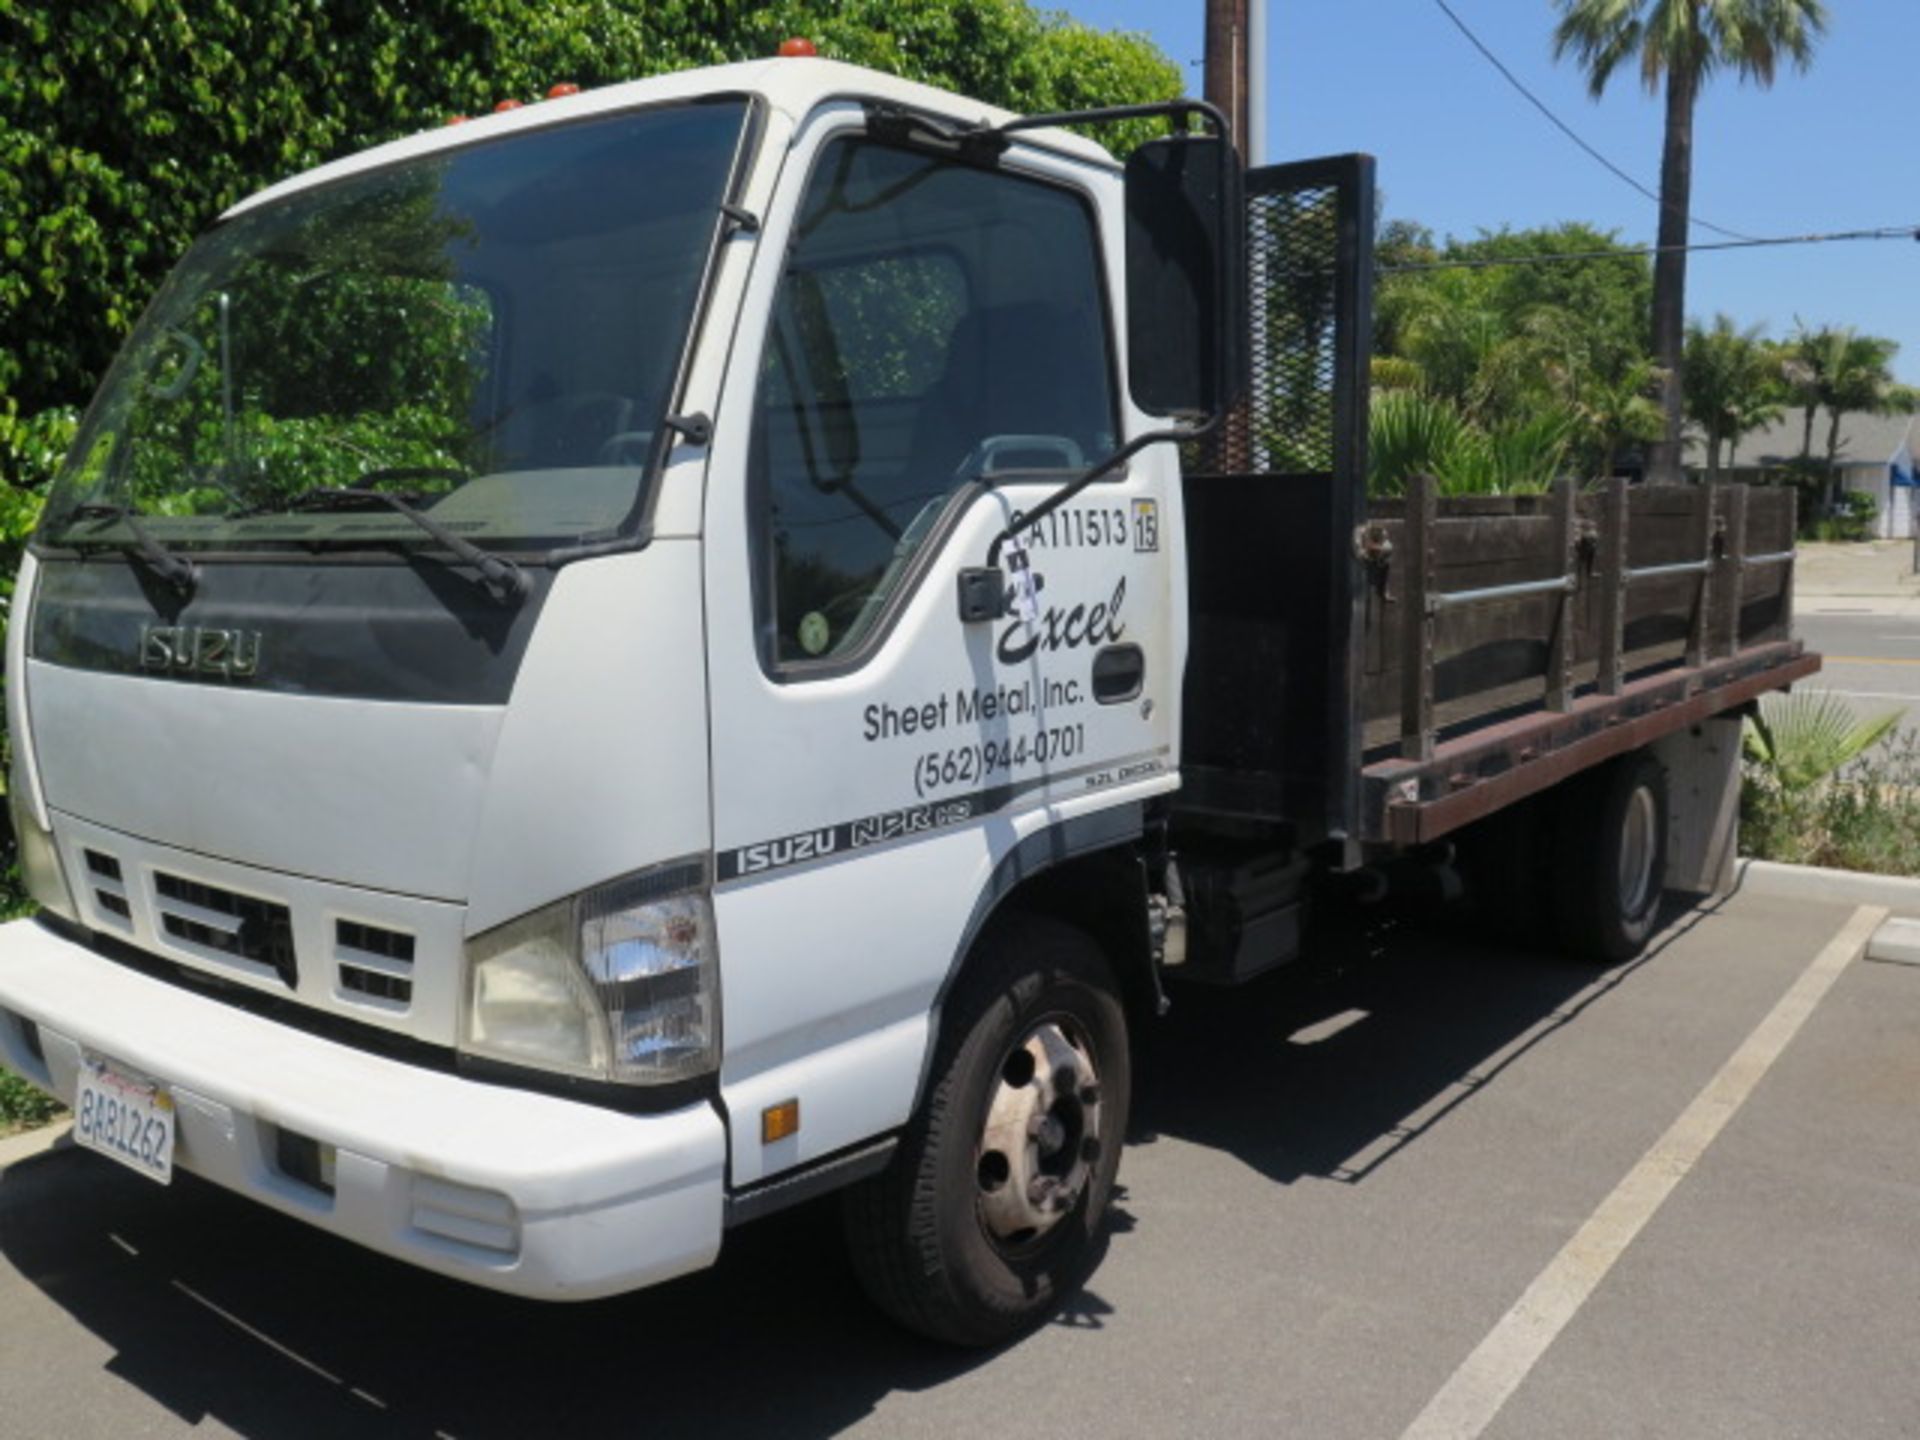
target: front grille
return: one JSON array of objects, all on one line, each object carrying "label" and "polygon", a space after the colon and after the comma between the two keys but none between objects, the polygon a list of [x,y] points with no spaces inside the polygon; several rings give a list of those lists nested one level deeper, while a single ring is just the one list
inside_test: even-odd
[{"label": "front grille", "polygon": [[289,909],[283,905],[239,894],[206,884],[159,872],[153,877],[161,926],[169,936],[192,946],[245,960],[272,969],[290,989],[296,986],[298,976]]},{"label": "front grille", "polygon": [[130,934],[133,929],[131,900],[124,882],[122,866],[117,857],[96,849],[88,848],[83,851],[85,867],[93,882],[92,892],[97,915],[104,921]]},{"label": "front grille", "polygon": [[404,1008],[411,1003],[415,936],[343,918],[336,923],[336,953],[340,988],[357,996]]}]

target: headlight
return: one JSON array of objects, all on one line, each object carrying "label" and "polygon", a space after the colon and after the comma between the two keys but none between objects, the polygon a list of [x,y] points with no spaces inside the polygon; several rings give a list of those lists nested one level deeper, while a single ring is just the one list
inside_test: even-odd
[{"label": "headlight", "polygon": [[468,942],[461,1045],[469,1054],[623,1084],[658,1084],[703,1074],[718,1063],[719,1016],[713,918],[703,868],[683,864],[610,882],[497,928]]},{"label": "headlight", "polygon": [[67,920],[77,922],[78,914],[51,834],[41,828],[24,802],[17,766],[8,786],[9,811],[15,836],[22,877],[30,896],[45,909]]}]

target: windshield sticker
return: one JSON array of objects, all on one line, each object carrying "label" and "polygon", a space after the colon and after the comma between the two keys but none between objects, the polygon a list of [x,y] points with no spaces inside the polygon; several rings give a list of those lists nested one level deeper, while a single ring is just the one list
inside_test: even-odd
[{"label": "windshield sticker", "polygon": [[803,650],[810,656],[816,656],[827,650],[831,636],[830,625],[824,614],[816,610],[805,614],[799,623],[797,637]]}]

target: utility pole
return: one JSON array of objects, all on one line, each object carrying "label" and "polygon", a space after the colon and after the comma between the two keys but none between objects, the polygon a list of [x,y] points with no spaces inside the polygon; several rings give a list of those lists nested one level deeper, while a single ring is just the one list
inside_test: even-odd
[{"label": "utility pole", "polygon": [[1234,143],[1245,153],[1250,134],[1249,121],[1249,10],[1250,0],[1207,0],[1205,29],[1204,78],[1204,98],[1221,110],[1228,118]]},{"label": "utility pole", "polygon": [[1246,164],[1251,168],[1263,166],[1268,163],[1267,128],[1267,16],[1269,0],[1245,0],[1248,12],[1247,41],[1248,64],[1246,89],[1248,113],[1243,152]]},{"label": "utility pole", "polygon": [[[1206,0],[1204,97],[1228,118],[1231,141],[1238,150],[1243,164],[1258,164],[1264,159],[1264,125],[1252,108],[1264,87],[1254,82],[1255,71],[1264,68],[1264,55],[1256,50],[1256,41],[1264,45],[1264,0]],[[1255,441],[1255,400],[1243,399],[1235,405],[1209,443],[1210,467],[1226,473],[1265,473],[1269,458]],[[1255,304],[1250,316],[1252,352],[1257,358],[1264,350],[1262,305]],[[1249,265],[1261,263],[1250,256]]]}]

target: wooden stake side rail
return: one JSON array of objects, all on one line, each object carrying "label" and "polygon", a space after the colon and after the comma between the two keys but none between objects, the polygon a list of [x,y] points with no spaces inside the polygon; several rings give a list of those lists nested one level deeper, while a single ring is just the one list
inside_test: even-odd
[{"label": "wooden stake side rail", "polygon": [[1363,839],[1400,846],[1424,844],[1551,786],[1576,773],[1812,675],[1820,669],[1820,656],[1806,653],[1798,640],[1753,647],[1731,658],[1659,673],[1624,685],[1616,695],[1596,691],[1576,699],[1567,712],[1540,711],[1476,729],[1437,745],[1427,759],[1394,758],[1363,769]]},{"label": "wooden stake side rail", "polygon": [[1691,672],[1759,643],[1789,639],[1794,525],[1792,490],[1741,486],[1630,487],[1619,479],[1583,496],[1564,480],[1539,497],[1440,497],[1431,477],[1416,476],[1402,501],[1375,502],[1357,540],[1370,577],[1364,645],[1369,667],[1361,706],[1367,751],[1395,742],[1401,758],[1422,763],[1434,758],[1442,732],[1530,703],[1566,715],[1583,691],[1617,697],[1632,675],[1674,663]]},{"label": "wooden stake side rail", "polygon": [[1812,674],[1821,663],[1790,637],[1794,518],[1791,490],[1738,486],[1633,488],[1618,479],[1583,498],[1565,481],[1543,496],[1440,498],[1430,477],[1414,477],[1403,502],[1376,503],[1364,532],[1363,558],[1372,568],[1369,649],[1398,682],[1397,743],[1381,730],[1383,694],[1376,684],[1368,710],[1374,762],[1363,767],[1360,832],[1366,842],[1405,845],[1433,840],[1584,769]]}]

